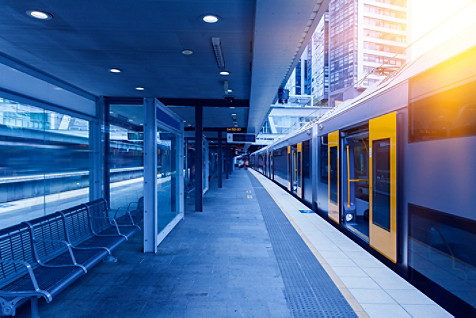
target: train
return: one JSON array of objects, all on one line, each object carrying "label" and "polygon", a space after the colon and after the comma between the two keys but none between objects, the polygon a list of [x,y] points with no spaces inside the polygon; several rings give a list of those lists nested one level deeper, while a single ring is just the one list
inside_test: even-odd
[{"label": "train", "polygon": [[431,51],[393,72],[379,84],[366,90],[353,100],[345,101],[314,121],[288,136],[250,154],[251,167],[276,183],[307,205],[314,211],[456,316],[476,316],[476,75],[476,47],[472,42],[456,41]]}]

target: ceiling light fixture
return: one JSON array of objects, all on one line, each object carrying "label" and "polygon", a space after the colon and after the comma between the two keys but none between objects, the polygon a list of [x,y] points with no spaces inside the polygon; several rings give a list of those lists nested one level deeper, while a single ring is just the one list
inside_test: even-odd
[{"label": "ceiling light fixture", "polygon": [[232,92],[232,89],[228,89],[227,92],[230,93]]},{"label": "ceiling light fixture", "polygon": [[232,116],[236,116],[238,114],[234,113],[233,112]]},{"label": "ceiling light fixture", "polygon": [[35,10],[28,10],[26,13],[30,16],[37,19],[44,20],[50,20],[52,17],[52,15],[46,12]]},{"label": "ceiling light fixture", "polygon": [[189,49],[184,49],[183,51],[182,49],[182,54],[185,55],[192,55],[193,53],[193,51]]},{"label": "ceiling light fixture", "polygon": [[136,87],[136,90],[141,91],[145,90],[144,89],[144,87]]},{"label": "ceiling light fixture", "polygon": [[215,23],[219,21],[217,20],[219,20],[217,16],[213,15],[204,15],[206,16],[202,16],[204,17],[202,18],[204,22],[209,23]]},{"label": "ceiling light fixture", "polygon": [[225,62],[223,53],[221,45],[221,41],[219,37],[212,37],[211,40],[213,49],[217,64],[220,70],[225,68]]},{"label": "ceiling light fixture", "polygon": [[119,69],[115,68],[111,68],[110,71],[112,73],[119,73],[122,71]]},{"label": "ceiling light fixture", "polygon": [[230,73],[227,71],[220,71],[220,75],[224,76],[228,76]]}]

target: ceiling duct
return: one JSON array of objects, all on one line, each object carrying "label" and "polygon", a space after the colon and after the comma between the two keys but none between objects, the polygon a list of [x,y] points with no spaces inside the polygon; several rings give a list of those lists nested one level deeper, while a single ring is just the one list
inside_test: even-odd
[{"label": "ceiling duct", "polygon": [[216,61],[219,68],[220,69],[224,69],[225,67],[225,62],[224,57],[221,46],[221,41],[219,37],[213,37],[211,38],[213,50],[215,55]]}]

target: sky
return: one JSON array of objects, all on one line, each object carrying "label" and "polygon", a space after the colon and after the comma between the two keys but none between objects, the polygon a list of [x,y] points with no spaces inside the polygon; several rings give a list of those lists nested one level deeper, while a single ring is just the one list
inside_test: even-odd
[{"label": "sky", "polygon": [[[417,41],[411,48],[410,55],[410,59],[414,59],[433,47],[441,43],[458,32],[476,24],[476,0],[408,0],[409,10],[409,25],[410,43]],[[434,28],[437,28],[422,39],[416,40]],[[456,14],[455,13],[470,3],[470,5],[463,10]],[[449,18],[449,20],[445,22]]]}]

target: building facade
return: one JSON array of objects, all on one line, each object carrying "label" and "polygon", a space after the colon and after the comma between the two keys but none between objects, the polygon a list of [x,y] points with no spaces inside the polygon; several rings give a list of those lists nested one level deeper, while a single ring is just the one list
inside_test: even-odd
[{"label": "building facade", "polygon": [[407,28],[407,0],[331,0],[329,7],[329,75],[330,105],[334,106],[344,100],[355,97],[366,88],[382,80],[387,74],[403,64],[406,60]]},{"label": "building facade", "polygon": [[291,75],[286,86],[291,95],[313,95],[314,105],[325,105],[334,106],[347,99],[353,98],[370,86],[380,81],[406,61],[407,29],[407,0],[331,0],[328,11],[320,21],[308,45],[304,51],[301,61]]}]

